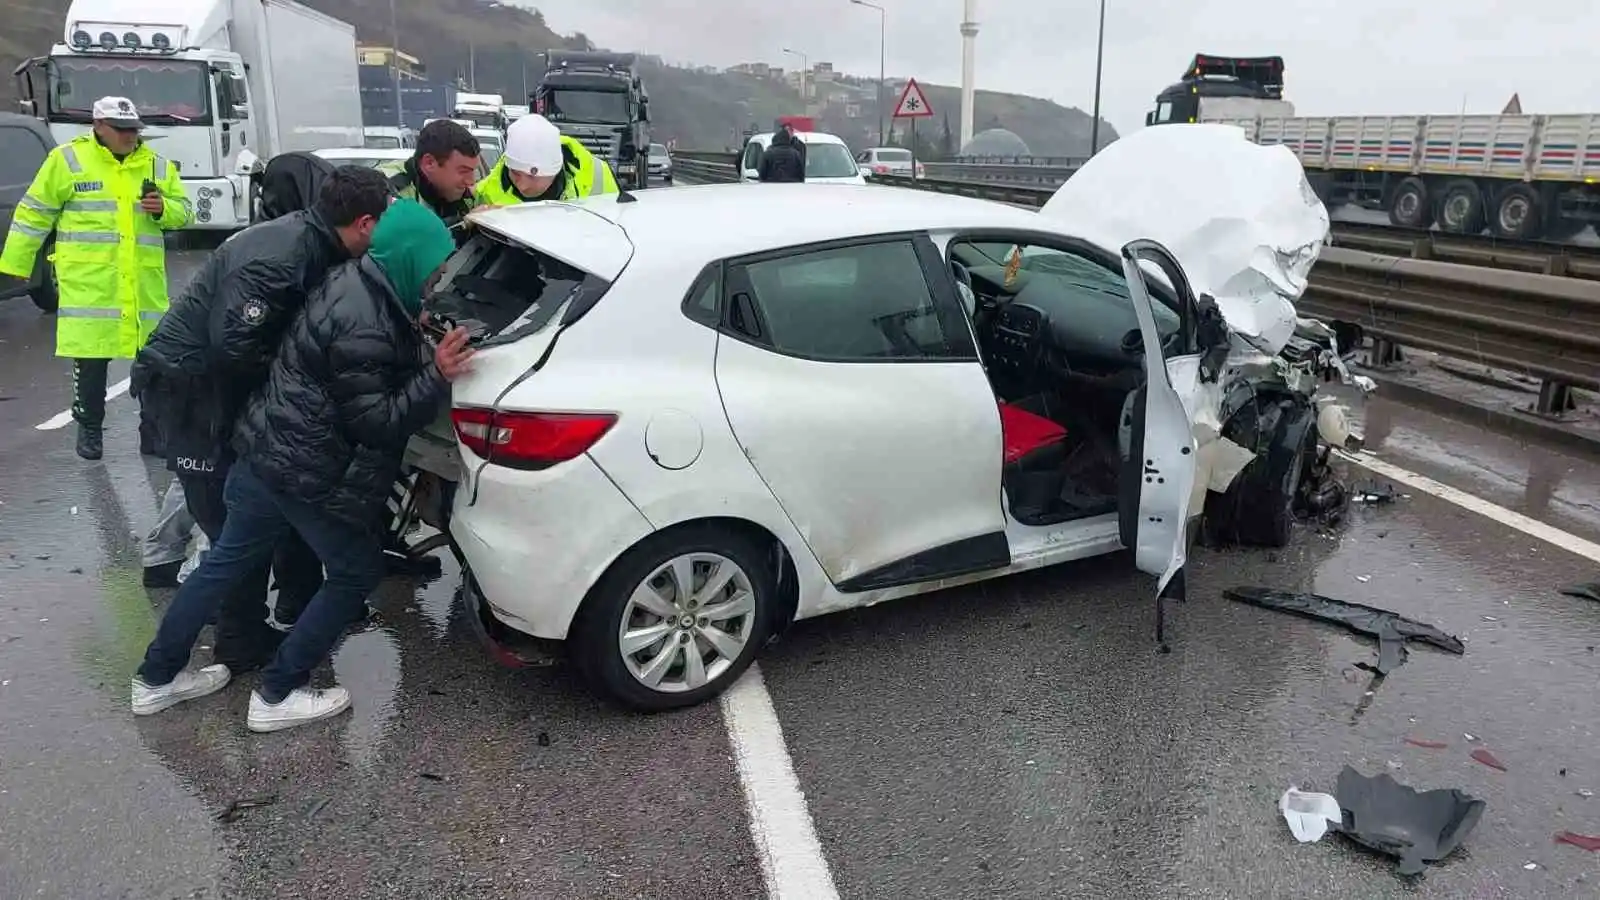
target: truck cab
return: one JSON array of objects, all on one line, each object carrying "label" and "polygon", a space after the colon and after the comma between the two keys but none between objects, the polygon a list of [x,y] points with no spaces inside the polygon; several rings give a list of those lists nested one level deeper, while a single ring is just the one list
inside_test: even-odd
[{"label": "truck cab", "polygon": [[648,96],[636,67],[636,54],[625,53],[561,51],[553,50],[548,53],[549,67],[529,103],[535,111],[549,119],[562,133],[579,141],[589,150],[609,163],[621,187],[648,187]]},{"label": "truck cab", "polygon": [[1281,57],[1224,57],[1198,53],[1178,83],[1168,87],[1158,94],[1155,109],[1146,115],[1145,125],[1155,125],[1263,117],[1293,116],[1294,106],[1283,99],[1283,61]]}]

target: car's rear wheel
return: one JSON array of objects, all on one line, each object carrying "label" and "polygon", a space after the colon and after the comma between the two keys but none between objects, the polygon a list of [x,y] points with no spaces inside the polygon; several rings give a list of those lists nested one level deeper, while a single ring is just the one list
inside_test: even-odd
[{"label": "car's rear wheel", "polygon": [[590,592],[569,637],[573,663],[593,687],[626,706],[640,711],[658,711],[695,705],[722,693],[750,664],[772,631],[777,589],[768,556],[760,542],[732,527],[694,524],[647,539],[619,558]]}]

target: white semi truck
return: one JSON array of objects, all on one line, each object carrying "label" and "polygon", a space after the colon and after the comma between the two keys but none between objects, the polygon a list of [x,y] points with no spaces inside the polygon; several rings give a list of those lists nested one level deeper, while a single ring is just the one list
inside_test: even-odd
[{"label": "white semi truck", "polygon": [[72,0],[67,10],[63,38],[46,56],[30,60],[17,70],[23,112],[43,118],[57,142],[65,142],[89,130],[91,105],[99,96],[125,96],[135,103],[148,127],[144,136],[159,154],[177,164],[195,211],[193,230],[232,231],[248,225],[256,208],[256,176],[267,159],[286,151],[362,146],[364,140],[354,27],[288,0]]},{"label": "white semi truck", "polygon": [[1505,239],[1566,241],[1600,220],[1600,115],[1589,113],[1545,115],[1455,115],[1299,116],[1285,99],[1282,57],[1239,58],[1200,54],[1191,63],[1180,82],[1162,91],[1145,124],[1220,123],[1238,126],[1256,143],[1286,145],[1299,157],[1314,190],[1330,208],[1346,203],[1387,212],[1394,226],[1465,234],[1489,233]]}]

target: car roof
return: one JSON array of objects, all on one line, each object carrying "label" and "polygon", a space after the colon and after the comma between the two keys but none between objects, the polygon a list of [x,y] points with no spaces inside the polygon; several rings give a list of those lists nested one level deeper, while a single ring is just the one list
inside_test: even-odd
[{"label": "car roof", "polygon": [[408,148],[380,148],[343,147],[339,148],[323,148],[313,151],[316,155],[329,159],[364,158],[394,159],[399,160],[409,159],[416,151]]},{"label": "car roof", "polygon": [[[626,257],[673,257],[696,266],[715,260],[825,241],[915,231],[986,228],[1054,231],[1049,220],[1030,210],[972,198],[879,186],[816,183],[751,185],[745,184],[700,185],[632,192],[631,202],[619,203],[617,194],[590,197],[568,203],[527,203],[472,214],[478,225],[517,243],[549,252],[594,273],[625,254],[620,244],[628,243]],[[572,209],[583,209],[620,229],[597,228],[593,233],[555,227],[556,222],[570,222]],[[589,241],[590,247],[565,247],[569,234],[571,242]],[[610,233],[618,247],[601,247]]]},{"label": "car roof", "polygon": [[[846,141],[833,134],[824,132],[806,131],[797,131],[793,134],[800,139],[803,143],[834,144],[847,147]],[[750,140],[769,144],[773,138],[774,132],[767,132],[751,136]]]}]

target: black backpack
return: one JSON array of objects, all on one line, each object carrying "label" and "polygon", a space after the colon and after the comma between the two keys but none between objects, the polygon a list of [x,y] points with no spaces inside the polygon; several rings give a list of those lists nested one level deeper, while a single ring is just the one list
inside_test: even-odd
[{"label": "black backpack", "polygon": [[333,173],[336,166],[314,153],[305,151],[295,151],[277,155],[270,160],[260,176],[260,221],[268,220],[311,207],[324,181]]}]

